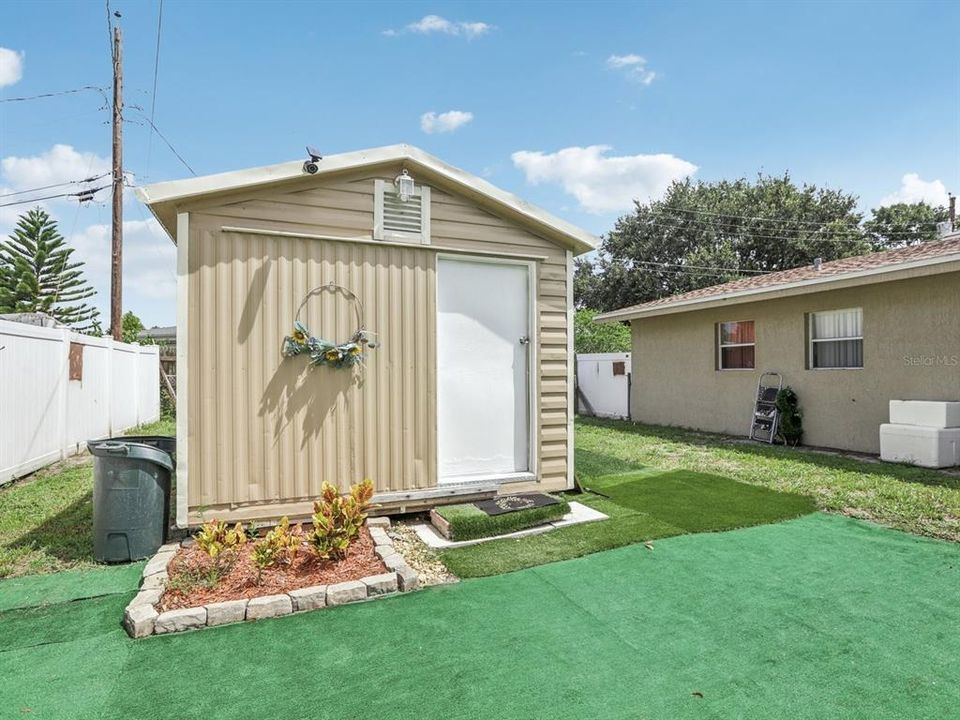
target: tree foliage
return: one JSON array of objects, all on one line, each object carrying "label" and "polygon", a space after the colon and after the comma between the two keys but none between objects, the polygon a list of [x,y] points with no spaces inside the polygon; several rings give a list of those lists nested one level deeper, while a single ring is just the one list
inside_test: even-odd
[{"label": "tree foliage", "polygon": [[872,217],[862,225],[870,242],[879,249],[899,247],[930,241],[937,238],[936,224],[949,218],[948,208],[933,206],[921,201],[916,203],[901,203],[873,209],[871,213]]},{"label": "tree foliage", "polygon": [[598,311],[590,309],[578,309],[575,314],[575,350],[576,354],[587,353],[629,352],[631,348],[631,332],[628,326],[618,322],[606,323],[598,323],[593,321]]},{"label": "tree foliage", "polygon": [[60,322],[80,332],[95,331],[98,326],[98,310],[84,301],[96,294],[83,275],[83,263],[71,260],[74,250],[67,245],[56,224],[45,211],[37,207],[21,216],[13,232],[8,239],[0,243],[0,313],[43,312],[50,315]]},{"label": "tree foliage", "polygon": [[155,344],[149,340],[143,341],[139,341],[139,333],[145,329],[145,327],[139,317],[131,311],[128,311],[122,315],[122,327],[121,329],[122,341],[127,343],[140,342],[143,344]]},{"label": "tree foliage", "polygon": [[933,219],[940,211],[881,208],[865,226],[856,195],[806,184],[799,186],[786,174],[779,176],[759,175],[755,181],[744,179],[711,182],[687,180],[673,182],[661,200],[635,204],[634,210],[620,218],[611,232],[606,235],[596,258],[578,260],[574,281],[576,307],[610,310],[762,273],[783,270],[810,264],[818,257],[826,261],[932,238]]}]

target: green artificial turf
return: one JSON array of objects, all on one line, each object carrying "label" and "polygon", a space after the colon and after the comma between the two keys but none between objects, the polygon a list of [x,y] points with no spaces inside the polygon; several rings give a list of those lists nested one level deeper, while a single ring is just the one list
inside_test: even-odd
[{"label": "green artificial turf", "polygon": [[960,547],[837,516],[817,513],[790,521],[729,532],[692,534],[658,541],[653,550],[637,545],[495,577],[472,580],[387,599],[269,620],[133,641],[124,636],[117,614],[128,593],[0,614],[0,717],[60,719],[215,720],[248,717],[475,719],[575,718],[700,720],[704,718],[890,720],[939,720],[956,716],[956,690],[960,682]]},{"label": "green artificial turf", "polygon": [[135,591],[138,587],[145,561],[121,565],[103,566],[92,569],[75,569],[54,573],[4,579],[0,580],[0,611],[46,604],[69,602],[103,595]]},{"label": "green artificial turf", "polygon": [[436,507],[436,512],[449,523],[451,540],[461,541],[506,534],[543,524],[550,521],[559,519],[569,512],[569,504],[564,500],[558,503],[490,516],[471,503]]},{"label": "green artificial turf", "polygon": [[[49,466],[0,488],[0,578],[62,571],[68,568],[93,567],[92,506],[92,464],[90,455],[84,454]],[[127,434],[144,435],[175,435],[175,422],[168,417],[155,423],[129,430]]]},{"label": "green artificial turf", "polygon": [[692,532],[725,530],[788,519],[813,511],[816,507],[810,498],[737,482],[724,477],[684,471],[662,472],[640,470],[631,473],[594,478],[590,482],[590,492],[569,497],[607,514],[607,520],[560,528],[535,537],[495,540],[477,545],[446,550],[439,556],[451,571],[461,577],[478,577],[503,573],[635,543]]}]

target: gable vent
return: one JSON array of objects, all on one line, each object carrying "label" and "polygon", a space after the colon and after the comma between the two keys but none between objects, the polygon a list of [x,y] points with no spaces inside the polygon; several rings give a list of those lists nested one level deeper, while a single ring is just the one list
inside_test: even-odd
[{"label": "gable vent", "polygon": [[377,179],[375,183],[375,215],[374,238],[381,240],[396,240],[428,244],[430,240],[430,188],[421,186],[417,186],[413,194],[404,201],[392,182]]}]

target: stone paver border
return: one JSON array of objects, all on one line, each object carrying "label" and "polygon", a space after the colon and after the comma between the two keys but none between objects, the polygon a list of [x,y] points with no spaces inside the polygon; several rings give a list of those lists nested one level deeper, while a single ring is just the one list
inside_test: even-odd
[{"label": "stone paver border", "polygon": [[307,611],[387,596],[398,592],[408,592],[419,588],[419,576],[396,550],[388,532],[389,518],[368,518],[367,526],[375,545],[375,550],[390,572],[367,577],[354,581],[296,589],[288,593],[207,604],[201,607],[180,609],[162,612],[157,607],[168,577],[167,568],[180,546],[176,543],[165,544],[144,567],[139,591],[124,610],[123,627],[132,638],[140,638],[155,634],[164,634],[245,621],[250,621]]}]

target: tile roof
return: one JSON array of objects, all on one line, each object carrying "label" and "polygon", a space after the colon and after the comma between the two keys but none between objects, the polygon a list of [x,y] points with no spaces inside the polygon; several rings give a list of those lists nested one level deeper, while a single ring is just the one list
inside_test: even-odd
[{"label": "tile roof", "polygon": [[652,308],[666,307],[676,304],[719,299],[732,294],[753,290],[774,289],[779,286],[832,277],[839,279],[844,275],[889,267],[892,271],[898,266],[908,263],[960,255],[960,233],[943,239],[892,250],[845,258],[823,263],[818,271],[813,265],[748,277],[722,284],[699,289],[666,297],[603,314],[599,317],[642,312]]}]

